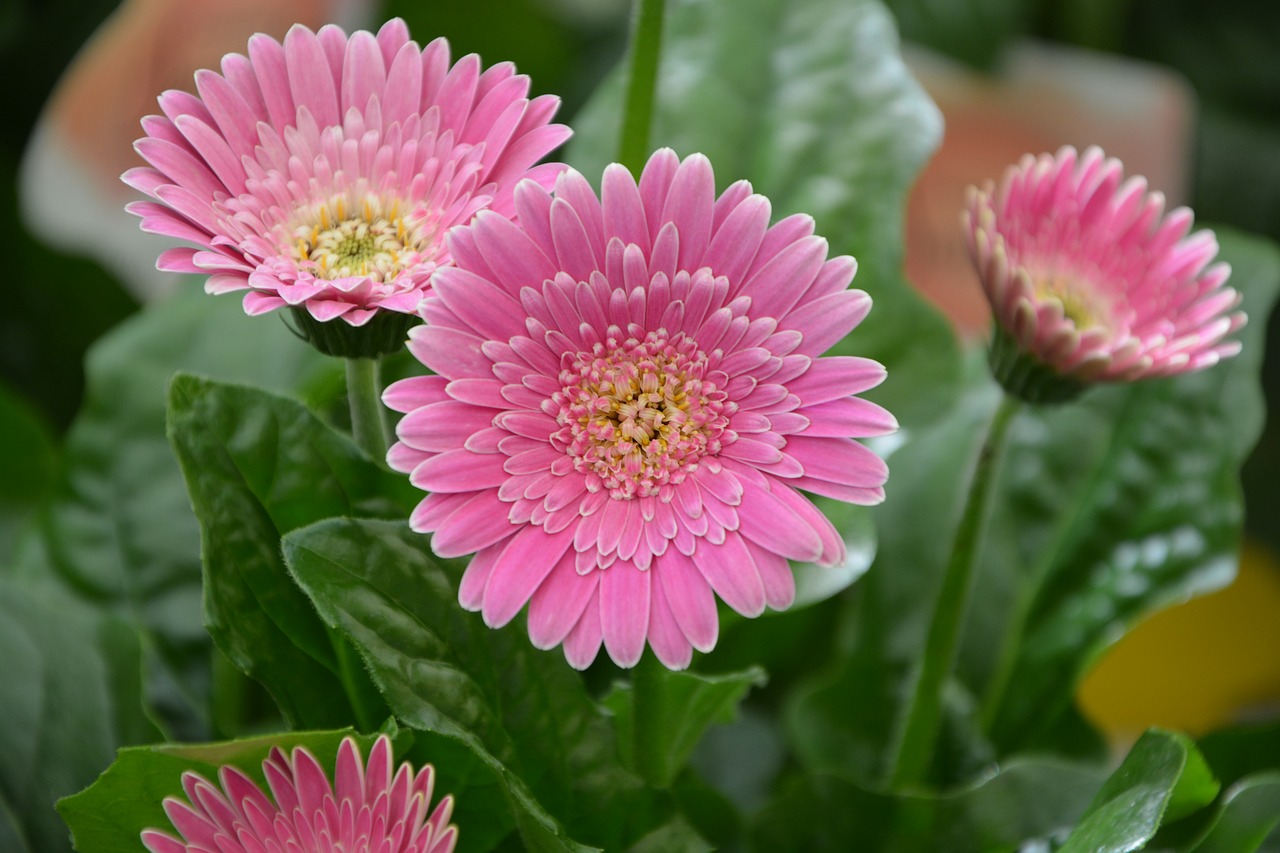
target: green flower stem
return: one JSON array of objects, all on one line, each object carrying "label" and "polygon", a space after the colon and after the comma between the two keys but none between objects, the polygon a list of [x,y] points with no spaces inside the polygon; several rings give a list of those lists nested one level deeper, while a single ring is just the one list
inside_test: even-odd
[{"label": "green flower stem", "polygon": [[347,358],[346,363],[346,376],[353,437],[357,445],[380,464],[384,463],[388,447],[385,413],[380,397],[379,360],[370,358]]},{"label": "green flower stem", "polygon": [[1019,579],[1012,612],[1000,646],[995,668],[983,695],[979,717],[981,731],[988,734],[993,730],[1018,659],[1031,611],[1044,580],[1044,570]]},{"label": "green flower stem", "polygon": [[631,61],[621,135],[618,151],[618,161],[638,177],[649,155],[649,141],[664,22],[665,0],[635,0],[630,49]]},{"label": "green flower stem", "polygon": [[974,471],[966,504],[958,527],[929,629],[922,659],[917,671],[890,778],[893,788],[918,785],[924,782],[935,747],[941,722],[944,687],[953,667],[972,591],[976,565],[1002,450],[1011,422],[1022,404],[1014,397],[1004,394],[991,422]]},{"label": "green flower stem", "polygon": [[346,638],[333,631],[331,638],[339,671],[339,677],[344,686],[355,717],[356,728],[362,733],[374,732],[383,722],[384,713],[380,713],[371,707],[363,688],[369,681],[358,655]]},{"label": "green flower stem", "polygon": [[661,711],[664,678],[668,672],[651,652],[646,652],[633,670],[631,678],[633,718],[633,751],[636,770],[641,777],[653,784],[661,775],[660,768],[654,765],[659,755],[653,746],[666,740],[668,733],[654,729],[664,717]]}]

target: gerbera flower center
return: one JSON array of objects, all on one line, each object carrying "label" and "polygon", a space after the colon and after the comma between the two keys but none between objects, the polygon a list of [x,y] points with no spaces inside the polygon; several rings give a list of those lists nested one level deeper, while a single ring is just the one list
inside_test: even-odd
[{"label": "gerbera flower center", "polygon": [[644,340],[611,338],[578,355],[559,374],[562,390],[553,396],[561,429],[552,437],[553,444],[573,458],[576,471],[597,476],[587,478],[588,489],[594,490],[602,484],[616,500],[655,495],[664,484],[680,484],[703,456],[719,453],[720,438],[736,406],[727,400],[725,392],[706,378],[709,357],[682,333],[669,337],[664,328],[647,334]]},{"label": "gerbera flower center", "polygon": [[1061,305],[1064,317],[1072,321],[1076,328],[1080,330],[1107,325],[1106,319],[1110,314],[1109,307],[1101,300],[1092,287],[1075,277],[1053,272],[1033,277],[1033,288],[1038,301],[1056,301]]},{"label": "gerbera flower center", "polygon": [[345,196],[339,195],[304,212],[298,219],[299,223],[292,231],[294,260],[317,277],[330,280],[362,275],[377,281],[388,281],[406,268],[420,261],[423,248],[429,245],[422,223],[413,217],[403,215],[398,199],[387,203],[373,195],[366,195],[358,205],[351,204]]}]

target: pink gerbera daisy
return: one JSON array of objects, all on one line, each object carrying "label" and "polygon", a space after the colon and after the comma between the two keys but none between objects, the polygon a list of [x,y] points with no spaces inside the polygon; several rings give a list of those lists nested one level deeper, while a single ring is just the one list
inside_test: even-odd
[{"label": "pink gerbera daisy", "polygon": [[247,290],[243,307],[252,315],[292,305],[305,327],[338,319],[353,327],[363,326],[381,312],[415,313],[435,268],[449,261],[443,233],[486,208],[511,217],[514,185],[525,177],[550,187],[562,165],[532,165],[570,136],[567,127],[549,123],[558,106],[557,97],[528,98],[529,80],[504,62],[482,72],[479,58],[471,54],[450,67],[449,44],[440,38],[421,49],[410,38],[404,22],[396,18],[375,34],[326,26],[316,34],[299,25],[290,30],[282,44],[260,33],[249,41],[247,57],[233,53],[222,60],[222,75],[205,69],[194,76],[199,96],[169,90],[158,99],[164,115],[143,119],[144,136],[134,147],[152,166],[129,170],[123,180],[157,200],[130,204],[145,230],[192,242],[199,248],[174,248],[160,255],[160,269],[209,275],[205,289],[212,293]]},{"label": "pink gerbera daisy", "polygon": [[365,767],[353,738],[344,738],[338,752],[334,787],[314,756],[304,748],[295,748],[291,757],[274,747],[262,767],[275,802],[251,779],[236,767],[224,766],[219,771],[220,787],[192,772],[184,773],[181,780],[188,801],[173,797],[165,798],[163,807],[182,839],[154,829],[142,831],[142,842],[151,853],[273,853],[327,851],[355,853],[452,853],[457,841],[458,827],[448,824],[454,802],[449,795],[429,814],[435,771],[429,764],[415,774],[406,762],[392,777],[392,751],[388,737],[378,737]]},{"label": "pink gerbera daisy", "polygon": [[[1245,323],[1244,313],[1230,311],[1241,301],[1238,293],[1224,285],[1230,271],[1226,263],[1209,264],[1218,252],[1214,233],[1204,229],[1188,236],[1192,212],[1181,207],[1164,216],[1164,198],[1139,177],[1123,180],[1123,165],[1094,146],[1078,157],[1074,148],[1064,146],[1057,155],[1025,156],[1017,166],[1008,169],[999,187],[970,188],[964,220],[968,248],[994,312],[998,330],[994,355],[998,372],[1020,375],[1041,367],[1066,396],[1088,382],[1125,381],[1200,370],[1240,351],[1239,341],[1223,339]],[[1024,390],[1033,398],[1054,390],[1033,380]],[[1032,364],[1019,363],[1018,352],[1030,355]]]},{"label": "pink gerbera daisy", "polygon": [[836,564],[846,557],[841,535],[799,490],[862,504],[881,502],[887,466],[853,438],[889,433],[897,423],[883,408],[854,396],[882,382],[883,366],[861,357],[818,357],[863,320],[872,303],[864,292],[847,289],[857,266],[850,256],[830,258],[808,215],[791,216],[770,227],[770,203],[741,181],[716,198],[712,166],[701,154],[680,161],[671,150],[654,153],[638,182],[619,164],[605,170],[601,199],[576,171],[561,175],[553,195],[529,181],[515,191],[520,224],[486,213],[448,239],[456,267],[440,271],[408,348],[437,375],[401,380],[383,395],[388,406],[405,413],[388,462],[430,493],[412,514],[413,529],[434,533],[431,546],[440,557],[477,552],[461,582],[460,602],[497,628],[512,619],[527,601],[529,637],[541,649],[563,644],[567,660],[580,669],[593,661],[602,642],[616,664],[632,667],[648,643],[666,667],[685,668],[694,649],[711,650],[718,634],[716,595],[746,617],[789,606],[795,590],[788,560]]}]

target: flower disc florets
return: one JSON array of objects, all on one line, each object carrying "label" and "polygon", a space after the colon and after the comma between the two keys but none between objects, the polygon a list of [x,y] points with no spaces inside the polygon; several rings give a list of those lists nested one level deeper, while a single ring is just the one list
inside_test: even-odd
[{"label": "flower disc florets", "polygon": [[700,457],[720,451],[720,439],[736,406],[713,381],[704,379],[710,360],[690,338],[661,329],[648,333],[643,340],[611,338],[594,344],[591,351],[572,356],[572,364],[559,372],[563,390],[553,396],[561,429],[550,437],[551,446],[563,449],[574,461],[575,470],[585,475],[585,488],[592,493],[605,487],[613,499],[655,496],[665,484],[678,485],[696,470]]}]

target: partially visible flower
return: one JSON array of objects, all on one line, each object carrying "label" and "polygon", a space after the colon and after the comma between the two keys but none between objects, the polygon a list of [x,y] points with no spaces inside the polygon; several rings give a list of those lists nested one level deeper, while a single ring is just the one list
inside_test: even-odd
[{"label": "partially visible flower", "polygon": [[393,774],[391,743],[385,735],[378,738],[365,765],[352,738],[345,738],[338,751],[334,786],[311,752],[296,746],[291,757],[274,747],[262,767],[273,797],[268,797],[251,778],[233,766],[222,766],[217,785],[192,772],[183,773],[182,782],[188,800],[172,797],[164,799],[164,809],[181,838],[152,828],[141,832],[142,842],[151,853],[269,853],[332,851],[355,853],[452,853],[457,841],[458,827],[448,824],[454,802],[449,795],[429,814],[435,772],[429,764],[415,774],[406,762]]},{"label": "partially visible flower", "polygon": [[1214,233],[1204,229],[1188,236],[1193,214],[1183,207],[1164,215],[1164,195],[1147,191],[1146,181],[1138,176],[1123,182],[1123,166],[1094,146],[1078,157],[1074,148],[1064,147],[1055,155],[1025,156],[1017,166],[1008,169],[999,187],[970,188],[963,218],[967,245],[998,324],[992,362],[1009,391],[1036,402],[1069,397],[1089,383],[1124,381],[1178,374],[1205,368],[1239,352],[1240,342],[1223,339],[1246,323],[1244,313],[1231,311],[1240,302],[1239,293],[1224,285],[1230,271],[1226,263],[1209,264],[1218,252]]},{"label": "partially visible flower", "polygon": [[386,405],[405,413],[387,461],[429,493],[410,518],[414,530],[433,533],[432,549],[444,558],[477,552],[461,581],[460,602],[498,628],[529,603],[528,632],[538,648],[562,645],[569,663],[580,668],[592,663],[602,643],[616,664],[632,667],[648,644],[667,667],[685,668],[695,649],[709,651],[718,638],[716,595],[746,617],[790,606],[795,590],[788,560],[837,564],[846,558],[843,538],[800,490],[861,504],[880,503],[888,470],[883,461],[854,438],[891,433],[898,424],[886,410],[855,395],[879,384],[886,374],[879,363],[855,356],[818,357],[860,323],[872,306],[866,293],[848,288],[857,266],[852,257],[830,257],[809,216],[793,215],[770,227],[771,205],[743,180],[716,197],[712,166],[701,154],[680,161],[670,149],[654,153],[638,182],[619,164],[605,169],[601,199],[576,171],[561,175],[553,196],[530,181],[516,188],[517,223],[486,213],[448,238],[456,266],[439,272],[408,348],[437,375],[401,380],[384,393]]},{"label": "partially visible flower", "polygon": [[197,244],[164,252],[157,265],[164,270],[206,274],[210,294],[245,290],[244,309],[253,315],[291,306],[307,334],[316,328],[322,349],[331,330],[316,327],[335,320],[359,328],[387,312],[402,314],[389,347],[397,349],[437,266],[450,262],[443,234],[484,208],[512,217],[514,185],[525,177],[550,187],[563,165],[534,163],[570,136],[568,128],[550,122],[559,100],[548,95],[528,100],[529,80],[504,62],[482,72],[478,56],[468,55],[450,67],[449,44],[440,38],[420,50],[398,18],[375,34],[327,26],[314,33],[298,24],[281,43],[261,34],[249,40],[248,57],[232,53],[223,59],[222,74],[203,69],[194,76],[199,97],[180,91],[166,91],[158,100],[165,117],[146,117],[136,149],[152,165],[126,171],[124,181],[157,200],[130,204],[143,229]]}]

